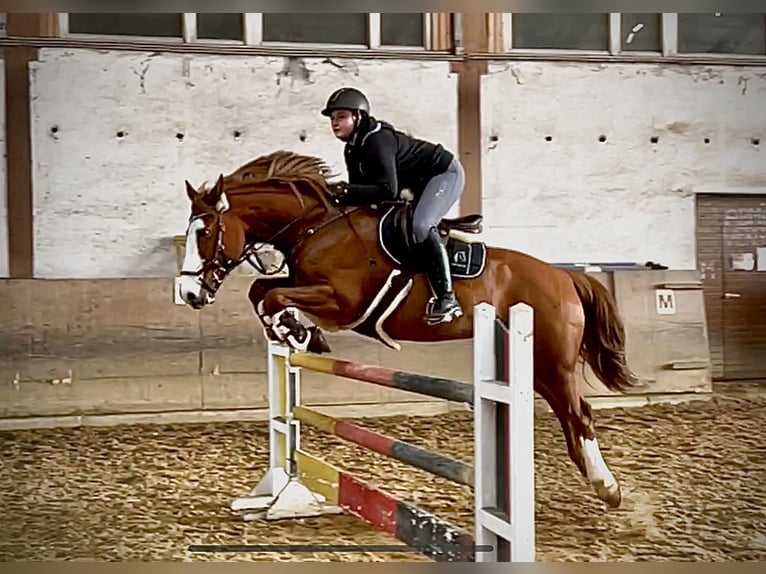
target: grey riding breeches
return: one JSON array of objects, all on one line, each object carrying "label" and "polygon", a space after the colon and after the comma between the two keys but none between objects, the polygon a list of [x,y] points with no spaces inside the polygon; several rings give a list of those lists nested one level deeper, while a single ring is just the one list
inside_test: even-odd
[{"label": "grey riding breeches", "polygon": [[464,188],[465,180],[465,173],[459,160],[454,158],[446,171],[432,178],[426,185],[413,213],[413,232],[416,242],[420,243],[425,240],[431,227],[435,227],[447,214],[455,202],[459,200]]}]

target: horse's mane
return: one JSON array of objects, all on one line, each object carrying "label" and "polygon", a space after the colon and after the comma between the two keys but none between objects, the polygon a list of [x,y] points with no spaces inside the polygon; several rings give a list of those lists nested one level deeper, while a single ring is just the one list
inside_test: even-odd
[{"label": "horse's mane", "polygon": [[260,156],[242,166],[224,178],[224,188],[229,192],[238,192],[245,193],[249,191],[255,192],[267,185],[282,184],[287,184],[302,203],[302,201],[296,185],[305,185],[316,194],[321,201],[327,205],[328,191],[328,179],[334,175],[325,161],[317,157],[304,155],[288,151],[280,150],[266,155]]}]

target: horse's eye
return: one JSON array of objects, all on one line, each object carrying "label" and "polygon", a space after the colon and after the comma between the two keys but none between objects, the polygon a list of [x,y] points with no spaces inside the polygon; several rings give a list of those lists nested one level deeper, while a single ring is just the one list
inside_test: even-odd
[{"label": "horse's eye", "polygon": [[210,234],[210,230],[206,228],[202,228],[204,229],[200,229],[198,232],[201,237],[208,237]]}]

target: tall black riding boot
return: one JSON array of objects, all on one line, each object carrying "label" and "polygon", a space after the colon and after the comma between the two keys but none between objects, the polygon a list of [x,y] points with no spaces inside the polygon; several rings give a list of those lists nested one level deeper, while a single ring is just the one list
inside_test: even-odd
[{"label": "tall black riding boot", "polygon": [[447,252],[440,239],[437,229],[432,226],[425,241],[421,244],[427,261],[428,277],[435,299],[429,307],[426,318],[429,324],[433,325],[444,322],[448,322],[455,318],[462,316],[463,312],[461,307],[454,294]]}]

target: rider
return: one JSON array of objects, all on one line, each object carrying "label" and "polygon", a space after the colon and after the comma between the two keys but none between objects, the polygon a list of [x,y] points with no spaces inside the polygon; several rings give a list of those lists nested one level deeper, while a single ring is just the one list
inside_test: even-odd
[{"label": "rider", "polygon": [[370,106],[367,97],[358,89],[343,87],[332,93],[321,113],[330,118],[333,135],[345,143],[344,156],[350,181],[332,185],[340,203],[351,205],[361,205],[401,199],[400,192],[408,188],[414,196],[413,232],[419,251],[429,262],[427,275],[436,299],[427,317],[432,324],[450,321],[464,314],[454,293],[447,254],[436,226],[462,194],[465,180],[464,172],[459,159],[439,144],[435,144],[406,135],[389,124],[370,115]]}]

